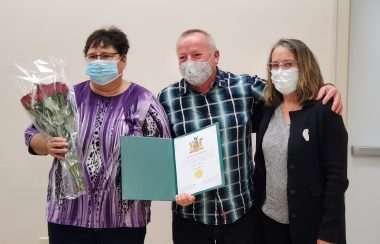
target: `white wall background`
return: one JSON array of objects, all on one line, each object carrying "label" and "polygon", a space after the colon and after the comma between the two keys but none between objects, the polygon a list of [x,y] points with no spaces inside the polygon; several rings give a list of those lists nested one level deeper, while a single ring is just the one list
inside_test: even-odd
[{"label": "white wall background", "polygon": [[[380,148],[380,112],[377,100],[379,95],[380,85],[378,73],[379,72],[380,40],[380,28],[376,27],[380,21],[380,1],[376,0],[351,0],[351,20],[349,73],[348,94],[349,98],[348,105],[347,122],[349,129],[349,146],[363,146]],[[379,230],[380,222],[380,193],[379,189],[380,181],[380,156],[356,155],[352,157],[351,152],[348,156],[348,174],[350,181],[350,185],[346,194],[347,228],[348,239],[349,243],[377,244],[380,243],[380,234]]]},{"label": "white wall background", "polygon": [[[166,86],[180,78],[175,53],[175,43],[180,33],[189,28],[200,28],[212,33],[221,52],[220,65],[222,69],[239,73],[257,74],[265,78],[265,65],[270,48],[276,40],[283,37],[301,38],[315,53],[320,62],[326,82],[336,81],[337,37],[337,25],[339,2],[345,2],[349,0],[233,0],[198,0],[186,1],[180,0],[140,1],[124,0],[93,1],[85,0],[32,0],[1,0],[0,5],[0,79],[1,85],[0,106],[1,110],[0,129],[0,194],[0,243],[25,244],[38,243],[38,237],[47,235],[45,216],[45,204],[47,179],[51,158],[29,155],[24,145],[23,132],[29,120],[19,103],[19,94],[13,78],[12,63],[30,61],[40,57],[54,56],[63,58],[69,67],[68,73],[73,84],[88,79],[84,73],[85,65],[82,52],[86,38],[95,29],[112,25],[116,25],[126,32],[131,45],[125,77],[146,87],[156,93]],[[152,222],[149,226],[146,243],[171,243],[170,203],[158,202],[153,204]]]}]

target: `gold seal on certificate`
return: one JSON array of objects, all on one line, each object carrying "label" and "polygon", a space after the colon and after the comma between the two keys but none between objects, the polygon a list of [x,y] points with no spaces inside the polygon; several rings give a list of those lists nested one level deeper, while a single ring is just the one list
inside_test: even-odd
[{"label": "gold seal on certificate", "polygon": [[203,175],[203,171],[201,169],[197,169],[199,170],[196,170],[194,174],[195,178],[200,179]]}]

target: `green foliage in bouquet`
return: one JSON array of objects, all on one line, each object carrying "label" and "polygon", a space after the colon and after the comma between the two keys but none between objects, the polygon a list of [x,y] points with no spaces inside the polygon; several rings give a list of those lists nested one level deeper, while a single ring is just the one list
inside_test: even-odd
[{"label": "green foliage in bouquet", "polygon": [[67,176],[75,183],[66,185],[67,195],[63,197],[70,198],[74,198],[84,193],[85,191],[85,185],[82,177],[81,170],[75,143],[77,134],[76,127],[76,109],[75,105],[69,98],[69,89],[66,84],[57,81],[49,84],[34,83],[32,91],[20,99],[23,106],[29,114],[32,119],[35,126],[42,132],[48,136],[65,138],[69,144],[68,151],[65,155],[65,160],[60,160],[63,168],[63,172],[70,172],[71,176]]}]

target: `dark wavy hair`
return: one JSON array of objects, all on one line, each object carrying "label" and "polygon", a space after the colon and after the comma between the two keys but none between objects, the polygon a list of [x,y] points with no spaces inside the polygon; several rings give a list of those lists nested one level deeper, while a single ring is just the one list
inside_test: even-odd
[{"label": "dark wavy hair", "polygon": [[114,26],[112,26],[108,28],[104,28],[96,30],[88,37],[83,51],[85,56],[86,55],[89,49],[93,47],[95,48],[99,46],[106,47],[111,46],[117,50],[118,54],[122,55],[126,55],[128,52],[130,45],[129,47],[129,42],[125,33],[123,32],[118,28]]}]

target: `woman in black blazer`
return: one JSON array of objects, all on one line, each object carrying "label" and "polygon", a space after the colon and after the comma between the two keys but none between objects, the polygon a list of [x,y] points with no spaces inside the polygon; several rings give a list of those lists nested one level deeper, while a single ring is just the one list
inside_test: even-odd
[{"label": "woman in black blazer", "polygon": [[271,51],[268,64],[268,74],[267,87],[264,93],[264,106],[258,106],[254,116],[254,127],[256,131],[256,142],[255,169],[253,178],[255,195],[255,220],[256,224],[255,233],[257,244],[327,244],[332,243],[345,244],[345,217],[344,194],[348,186],[347,171],[347,133],[341,116],[331,112],[331,102],[325,105],[316,100],[319,88],[324,85],[319,66],[312,52],[302,41],[293,39],[281,39],[275,45]]}]

